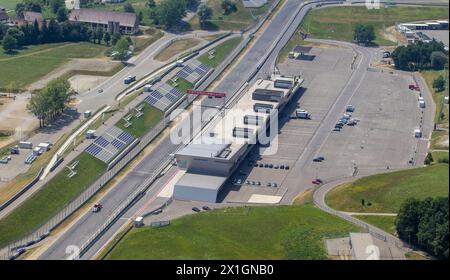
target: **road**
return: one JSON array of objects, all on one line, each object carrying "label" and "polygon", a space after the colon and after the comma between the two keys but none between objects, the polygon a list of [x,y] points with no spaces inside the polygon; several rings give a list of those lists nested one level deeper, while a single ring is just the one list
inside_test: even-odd
[{"label": "road", "polygon": [[[162,38],[147,48],[137,56],[132,59],[133,63],[131,63],[114,76],[87,92],[81,93],[76,97],[81,101],[77,106],[78,112],[83,112],[88,110],[94,112],[107,105],[113,106],[116,102],[116,97],[130,87],[122,82],[128,75],[135,75],[139,79],[155,71],[165,64],[153,59],[165,45],[175,38],[187,38],[209,34],[216,34],[219,32],[198,31],[185,34],[180,36],[175,34],[168,33]],[[28,140],[33,143],[48,142],[55,143],[66,133],[70,131],[81,123],[73,119],[70,123],[58,128],[50,128],[34,135]],[[53,157],[41,176],[40,181],[18,199],[0,212],[0,218],[7,215],[43,186],[43,185],[60,170],[56,168],[55,172],[49,173],[49,169],[57,159]],[[8,173],[11,177],[25,171],[17,169],[15,174]],[[69,138],[63,146],[68,147],[73,141]],[[98,89],[103,89],[103,93],[98,93]],[[28,165],[23,165],[24,168],[28,168]],[[81,117],[77,117],[82,121]]]},{"label": "road", "polygon": [[[65,250],[68,245],[75,245],[79,246],[94,233],[97,228],[106,220],[120,202],[125,200],[147,176],[177,148],[177,145],[171,143],[169,136],[165,136],[149,154],[113,189],[99,202],[105,206],[102,212],[95,214],[87,213],[58,239],[49,249],[40,256],[40,259],[61,259],[65,257]],[[233,95],[249,78],[254,71],[254,68],[249,66],[260,60],[268,51],[273,44],[274,40],[274,34],[278,34],[288,23],[294,14],[295,10],[302,1],[298,0],[288,0],[285,4],[273,18],[268,26],[230,72],[226,76],[213,90],[227,93],[226,99],[229,100]],[[94,254],[97,247],[111,237],[114,232],[127,221],[124,219],[119,219],[102,237],[91,250],[89,250],[82,258],[88,258]],[[125,217],[130,217],[134,213],[135,207],[143,206],[145,202],[152,198],[159,191],[157,188],[158,184],[155,184],[149,191],[144,199],[142,199],[133,207],[124,214]],[[203,104],[205,108],[211,106],[223,105],[223,101],[214,99],[205,99]],[[286,33],[283,38],[283,42],[287,42],[292,34]],[[272,60],[268,60],[268,64],[273,63],[273,58],[277,55],[272,55]],[[289,29],[290,33],[295,31],[295,27]],[[283,45],[277,45],[277,52]],[[299,23],[301,18],[295,18]],[[110,205],[114,209],[108,209]]]},{"label": "road", "polygon": [[[94,214],[89,212],[84,215],[70,228],[65,232],[41,255],[39,259],[62,259],[66,257],[65,250],[68,245],[75,245],[79,246],[94,233],[97,228],[110,216],[116,205],[125,200],[148,175],[170,154],[174,152],[178,145],[172,144],[169,137],[165,136],[149,154],[114,188],[100,201],[105,207],[100,213]],[[274,50],[260,69],[258,76],[265,75],[271,72],[279,51],[292,35],[306,12],[302,11],[294,20],[282,37],[279,43],[273,46],[274,37],[279,35],[281,30],[290,23],[296,9],[301,2],[300,0],[288,0],[285,4],[273,18],[268,26],[230,72],[213,90],[228,93],[225,99],[229,100],[233,95],[254,72],[254,68],[248,65],[256,65],[268,50]],[[294,166],[295,170],[301,171],[302,167],[311,161],[314,154],[326,140],[334,122],[339,116],[348,101],[356,91],[364,77],[366,71],[356,71],[349,81],[345,89],[313,137],[311,146],[307,148],[300,161]],[[171,169],[160,181],[152,186],[144,198],[140,200],[124,214],[122,218],[115,222],[95,244],[82,258],[87,259],[93,256],[102,245],[106,243],[121,226],[140,208],[149,206],[165,181],[169,180],[169,175],[175,169]],[[359,50],[362,54],[358,62],[361,69],[365,68],[370,60],[370,54],[363,50]],[[210,106],[222,105],[223,101],[212,99],[205,99],[203,105]],[[300,192],[294,188],[288,192],[288,197],[292,197]],[[292,176],[299,175],[295,172],[291,172]]]},{"label": "road", "polygon": [[350,181],[354,180],[354,178],[349,179],[345,179],[332,182],[325,184],[321,186],[314,192],[313,196],[313,200],[314,204],[322,210],[331,214],[339,217],[354,224],[362,227],[369,231],[373,235],[379,239],[383,240],[393,245],[405,250],[409,250],[409,246],[396,237],[372,225],[353,217],[345,212],[337,211],[329,207],[325,202],[325,197],[327,193],[337,186]]}]

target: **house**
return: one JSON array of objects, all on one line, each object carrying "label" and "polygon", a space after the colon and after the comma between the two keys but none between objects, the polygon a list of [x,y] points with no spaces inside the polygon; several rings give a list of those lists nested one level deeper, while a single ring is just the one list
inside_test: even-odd
[{"label": "house", "polygon": [[1,7],[0,8],[0,23],[1,23],[5,24],[9,22],[9,17],[7,13],[5,8]]},{"label": "house", "polygon": [[114,33],[119,32],[123,34],[134,34],[138,32],[139,28],[139,21],[135,13],[131,13],[108,11],[93,9],[76,9],[71,11],[69,18],[69,20],[73,22],[77,22],[89,24],[93,28],[102,28],[105,32]]},{"label": "house", "polygon": [[11,19],[12,21],[15,25],[19,25],[32,24],[37,20],[37,21],[40,27],[41,26],[44,19],[42,14],[37,12],[33,12],[27,11],[20,14],[16,16],[17,17]]}]

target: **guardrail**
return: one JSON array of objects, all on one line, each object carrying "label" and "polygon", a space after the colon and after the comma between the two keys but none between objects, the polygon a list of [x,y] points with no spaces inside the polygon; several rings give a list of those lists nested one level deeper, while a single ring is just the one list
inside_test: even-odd
[{"label": "guardrail", "polygon": [[[55,216],[28,236],[10,244],[6,248],[6,254],[3,254],[3,258],[7,259],[15,248],[24,248],[31,242],[38,240],[42,240],[42,236],[46,236],[69,216],[81,207],[89,199],[94,195],[115,176],[134,158],[160,133],[165,129],[170,122],[170,119],[166,117],[157,124],[141,141],[136,147],[113,167],[104,174],[89,187],[79,196],[71,202],[61,211]],[[89,244],[83,245],[84,250],[104,232],[121,213],[137,199],[142,198],[143,190],[148,188],[160,172],[155,172],[145,181],[131,197],[120,206],[108,220],[89,240]],[[200,88],[206,89],[221,73],[248,44],[252,38],[252,35],[256,33],[270,15],[275,7],[279,4],[279,0],[272,5],[272,6],[263,19],[244,41],[234,50],[214,73],[210,76]],[[180,104],[180,107],[187,107],[196,97],[188,97],[184,103]],[[168,161],[157,168],[157,171],[162,170],[167,166]],[[309,4],[313,3],[326,2],[326,0],[319,0],[315,1],[307,2]],[[302,4],[297,11],[298,13],[305,4]],[[271,55],[270,51],[266,59]],[[201,123],[203,127],[207,123]],[[280,35],[276,40],[280,40]],[[284,33],[288,30],[285,28]]]}]

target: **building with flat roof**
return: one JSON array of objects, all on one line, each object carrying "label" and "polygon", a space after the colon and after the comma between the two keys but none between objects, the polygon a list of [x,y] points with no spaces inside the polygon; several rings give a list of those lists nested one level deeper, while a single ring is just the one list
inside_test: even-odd
[{"label": "building with flat roof", "polygon": [[5,8],[1,7],[0,8],[0,23],[5,23],[9,22],[9,17],[7,13]]},{"label": "building with flat roof", "polygon": [[131,13],[108,11],[104,10],[90,9],[75,9],[70,12],[69,20],[73,22],[79,22],[89,24],[93,28],[102,28],[106,32],[112,33],[133,34],[137,33],[139,29],[139,21],[135,13]]},{"label": "building with flat roof", "polygon": [[215,202],[222,187],[255,144],[263,142],[267,129],[277,118],[276,114],[282,110],[302,84],[303,80],[298,77],[284,77],[280,75],[275,75],[269,80],[260,79],[253,84],[238,101],[232,109],[226,111],[216,120],[204,129],[191,143],[175,154],[177,166],[186,172],[174,186],[174,198],[182,200],[195,200],[211,202]]}]

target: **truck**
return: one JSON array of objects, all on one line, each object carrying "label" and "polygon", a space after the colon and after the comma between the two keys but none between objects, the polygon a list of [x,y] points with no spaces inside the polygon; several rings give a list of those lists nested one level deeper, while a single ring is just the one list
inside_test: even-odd
[{"label": "truck", "polygon": [[311,114],[307,111],[302,109],[296,109],[294,115],[296,118],[303,119],[309,119],[311,118]]},{"label": "truck", "polygon": [[20,141],[18,144],[19,148],[24,149],[32,149],[33,145],[31,142],[25,141]]},{"label": "truck", "polygon": [[124,79],[124,83],[127,84],[129,84],[135,81],[136,81],[136,76],[128,76],[128,77]]}]

